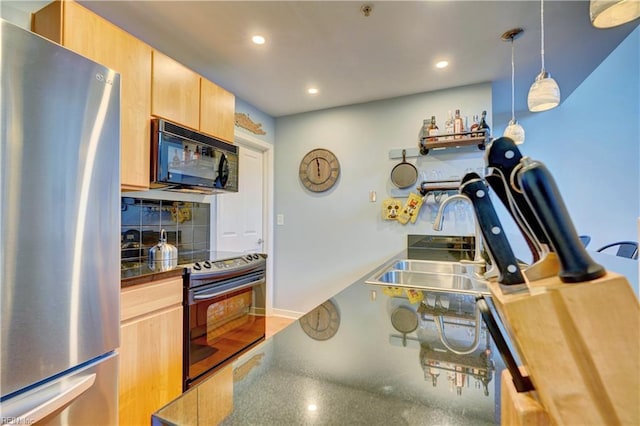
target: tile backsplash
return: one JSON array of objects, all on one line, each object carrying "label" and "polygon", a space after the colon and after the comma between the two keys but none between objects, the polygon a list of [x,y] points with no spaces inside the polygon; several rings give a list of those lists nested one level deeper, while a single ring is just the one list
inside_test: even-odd
[{"label": "tile backsplash", "polygon": [[162,228],[166,231],[168,243],[175,245],[178,249],[179,257],[191,257],[207,259],[210,248],[210,204],[206,203],[160,200],[139,199],[128,197],[121,197],[121,263],[142,262],[147,260],[149,249],[158,243]]}]

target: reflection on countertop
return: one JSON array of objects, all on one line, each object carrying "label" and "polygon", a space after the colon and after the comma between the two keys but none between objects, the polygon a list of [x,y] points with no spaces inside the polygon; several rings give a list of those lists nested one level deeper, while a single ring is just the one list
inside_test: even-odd
[{"label": "reflection on countertop", "polygon": [[[487,425],[499,423],[500,380],[496,380],[504,366],[495,346],[476,313],[474,296],[467,294],[401,290],[395,293],[365,284],[364,278],[351,285],[331,299],[337,309],[339,320],[337,333],[321,333],[325,328],[337,325],[328,314],[314,310],[241,357],[234,364],[236,373],[233,395],[233,412],[224,420],[223,425],[256,424],[272,425],[291,424],[411,424]],[[400,308],[408,310],[418,320],[415,329],[407,329],[404,335],[392,323],[393,312]],[[161,410],[154,416],[158,424],[180,424],[180,419],[162,417],[168,410]],[[405,250],[398,258],[407,257]]]}]

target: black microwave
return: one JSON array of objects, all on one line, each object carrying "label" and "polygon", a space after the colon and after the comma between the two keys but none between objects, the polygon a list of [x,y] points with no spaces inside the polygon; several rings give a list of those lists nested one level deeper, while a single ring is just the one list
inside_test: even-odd
[{"label": "black microwave", "polygon": [[238,192],[238,146],[220,140],[167,121],[162,119],[151,119],[151,189],[166,189],[210,194],[223,191]]}]

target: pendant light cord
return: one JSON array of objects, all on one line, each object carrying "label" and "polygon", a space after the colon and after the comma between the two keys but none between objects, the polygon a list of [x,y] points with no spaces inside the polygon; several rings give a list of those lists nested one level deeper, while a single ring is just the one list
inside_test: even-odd
[{"label": "pendant light cord", "polygon": [[511,99],[512,121],[515,122],[514,103],[515,80],[515,72],[514,49],[514,36],[512,36],[511,39],[511,90]]},{"label": "pendant light cord", "polygon": [[541,60],[542,70],[545,70],[544,55],[544,0],[541,0],[541,15],[540,13],[541,19]]}]

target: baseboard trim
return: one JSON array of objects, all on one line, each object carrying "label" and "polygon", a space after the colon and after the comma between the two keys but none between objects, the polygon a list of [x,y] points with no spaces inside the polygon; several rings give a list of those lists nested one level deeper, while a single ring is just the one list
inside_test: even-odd
[{"label": "baseboard trim", "polygon": [[271,314],[271,315],[276,316],[286,317],[287,318],[298,319],[304,315],[304,313],[300,312],[281,309],[273,308]]}]

